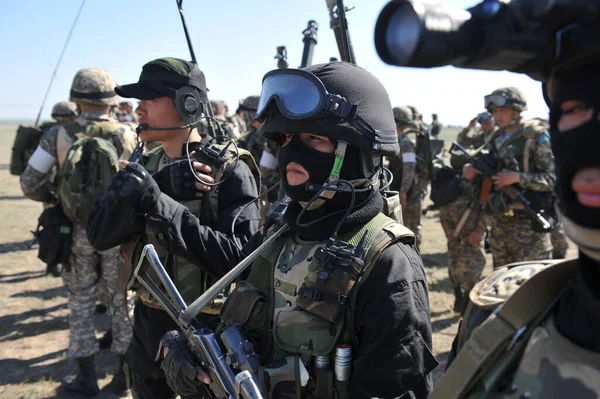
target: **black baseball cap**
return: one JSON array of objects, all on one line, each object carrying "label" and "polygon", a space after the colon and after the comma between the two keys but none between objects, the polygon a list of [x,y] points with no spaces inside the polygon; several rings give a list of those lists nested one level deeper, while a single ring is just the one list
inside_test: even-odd
[{"label": "black baseball cap", "polygon": [[197,89],[205,101],[207,98],[207,92],[205,75],[194,63],[177,58],[165,57],[148,62],[143,67],[138,82],[136,83],[125,85],[115,87],[115,91],[120,97],[127,98],[134,98],[142,100],[149,100],[166,96],[175,99],[176,90],[184,86],[189,86]]}]

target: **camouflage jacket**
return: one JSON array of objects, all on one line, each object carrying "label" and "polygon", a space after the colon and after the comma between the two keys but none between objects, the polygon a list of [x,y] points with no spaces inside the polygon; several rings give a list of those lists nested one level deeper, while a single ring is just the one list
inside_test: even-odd
[{"label": "camouflage jacket", "polygon": [[546,131],[541,131],[531,135],[525,130],[525,126],[523,123],[513,134],[506,134],[504,130],[500,129],[491,143],[491,148],[499,163],[498,170],[506,169],[519,172],[520,179],[518,184],[522,189],[535,191],[546,192],[552,191],[555,182],[554,159],[550,145],[550,137]]},{"label": "camouflage jacket", "polygon": [[[469,147],[478,148],[482,146],[485,142],[488,136],[487,136],[482,132],[474,129],[470,129],[467,127],[463,129],[458,135],[456,141],[463,146],[468,148]],[[491,134],[495,134],[498,129],[494,129]],[[468,135],[471,131],[476,133],[470,136]]]},{"label": "camouflage jacket", "polygon": [[394,180],[390,189],[406,194],[416,181],[417,177],[416,171],[417,165],[416,147],[415,145],[406,134],[402,134],[399,141],[401,151],[398,157],[390,159],[390,170],[393,174]]},{"label": "camouflage jacket", "polygon": [[[51,180],[53,174],[52,170],[56,166],[60,170],[65,159],[66,152],[62,153],[57,149],[58,145],[59,132],[61,136],[67,135],[63,126],[57,125],[46,131],[40,139],[40,143],[36,152],[40,151],[41,156],[44,160],[44,171],[40,171],[30,164],[28,164],[21,177],[21,188],[25,196],[33,200],[51,203],[55,202]],[[136,137],[135,133],[129,125],[119,124],[120,128],[116,135],[121,138],[121,142],[117,143],[113,143],[117,149],[122,149],[119,159],[128,159],[135,147]],[[91,111],[87,111],[81,113],[75,122],[83,126],[91,122],[102,122],[107,121],[117,124],[117,122],[104,114],[99,112]]]}]

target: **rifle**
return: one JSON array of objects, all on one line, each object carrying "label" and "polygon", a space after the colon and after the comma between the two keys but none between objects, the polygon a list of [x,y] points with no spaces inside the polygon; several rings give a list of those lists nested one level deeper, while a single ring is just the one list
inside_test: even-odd
[{"label": "rifle", "polygon": [[282,69],[288,68],[289,65],[287,61],[287,51],[285,46],[278,46],[277,49],[277,53],[275,57],[274,58],[278,60],[277,64],[277,68]]},{"label": "rifle", "polygon": [[[534,230],[541,232],[550,232],[556,228],[558,221],[544,209],[537,210],[533,209],[531,203],[526,197],[523,191],[513,186],[499,188],[499,190],[507,194],[512,200],[518,200],[523,206],[526,213],[531,220]],[[464,147],[455,141],[452,145],[450,152],[456,149],[466,155],[467,159],[485,178],[490,179],[497,174],[497,161],[489,151],[483,148],[479,150],[475,157]]]},{"label": "rifle", "polygon": [[[229,399],[233,398],[262,399],[263,396],[259,388],[260,384],[258,375],[261,365],[253,345],[245,336],[242,330],[236,326],[227,327],[217,338],[212,330],[199,325],[195,318],[205,306],[213,300],[219,292],[230,285],[260,254],[264,249],[288,230],[288,225],[283,225],[262,244],[205,292],[188,307],[161,263],[153,245],[149,244],[144,247],[135,270],[134,275],[178,325],[187,338],[189,347],[196,359],[210,376],[211,381],[209,388],[217,398]],[[224,354],[221,348],[219,340],[227,350]],[[165,291],[160,286],[161,282]]]},{"label": "rifle", "polygon": [[356,60],[350,38],[345,12],[353,9],[355,7],[351,6],[346,9],[343,4],[343,0],[326,0],[326,2],[330,16],[330,26],[334,31],[336,40],[342,61],[350,62],[356,64]]},{"label": "rifle", "polygon": [[300,68],[303,68],[312,65],[312,63],[314,48],[317,43],[317,39],[318,23],[313,20],[309,20],[308,23],[307,28],[302,32],[304,36],[303,40],[304,44],[302,59],[301,63]]}]

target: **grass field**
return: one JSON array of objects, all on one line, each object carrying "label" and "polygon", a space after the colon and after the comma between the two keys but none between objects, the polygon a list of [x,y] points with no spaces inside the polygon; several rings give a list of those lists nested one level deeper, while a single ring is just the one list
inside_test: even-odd
[{"label": "grass field", "polygon": [[[62,376],[75,372],[76,368],[66,357],[66,349],[68,342],[68,311],[66,305],[66,291],[62,285],[62,280],[45,276],[45,265],[37,259],[37,248],[30,249],[28,245],[32,237],[30,230],[35,229],[42,206],[23,197],[20,190],[18,178],[9,174],[10,153],[16,126],[0,125],[0,219],[2,223],[0,233],[0,398],[57,398],[56,390]],[[434,211],[423,218],[423,240],[421,248],[429,284],[434,341],[434,353],[440,360],[444,360],[456,331],[459,318],[452,310],[453,297],[446,267],[447,259],[445,238],[439,222],[438,212]],[[111,374],[117,365],[117,356],[105,350],[96,358],[101,386],[106,385],[112,378]],[[446,149],[457,133],[458,129],[445,129],[440,138],[446,140]],[[109,327],[107,316],[97,316],[99,323],[98,337]],[[491,260],[489,254],[485,274],[491,270]],[[569,255],[574,257],[575,251],[571,246]],[[441,365],[436,372],[436,376],[444,369]],[[106,393],[98,398],[111,398]]]}]

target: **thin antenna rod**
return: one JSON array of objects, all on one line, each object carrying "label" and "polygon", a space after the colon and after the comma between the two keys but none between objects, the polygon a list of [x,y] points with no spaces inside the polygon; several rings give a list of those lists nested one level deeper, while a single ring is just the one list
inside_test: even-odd
[{"label": "thin antenna rod", "polygon": [[52,75],[48,86],[42,101],[34,126],[37,127],[40,121],[42,111],[46,101],[56,75],[58,69],[61,63],[64,54],[70,40],[75,27],[83,9],[86,0],[82,0],[82,2],[74,21],[68,35],[65,43],[63,47],[56,65]]}]

